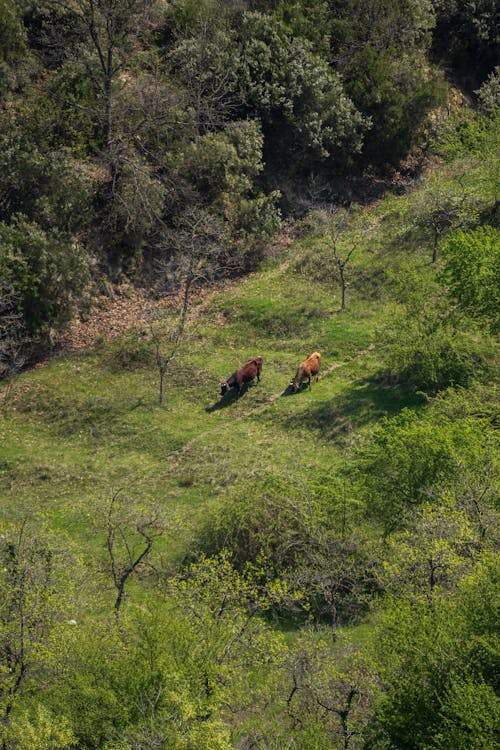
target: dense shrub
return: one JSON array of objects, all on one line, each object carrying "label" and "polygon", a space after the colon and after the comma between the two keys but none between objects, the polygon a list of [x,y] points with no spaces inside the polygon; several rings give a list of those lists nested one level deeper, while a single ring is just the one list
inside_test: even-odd
[{"label": "dense shrub", "polygon": [[495,724],[499,709],[498,688],[498,566],[488,558],[461,583],[457,597],[416,601],[395,600],[384,617],[376,638],[381,686],[368,737],[367,747],[385,750],[392,748],[443,750],[494,749],[497,745]]},{"label": "dense shrub", "polygon": [[483,226],[471,231],[458,231],[449,237],[443,248],[444,259],[443,280],[448,284],[450,294],[470,316],[488,320],[495,331],[500,328],[500,231],[490,226]]},{"label": "dense shrub", "polygon": [[484,380],[491,371],[491,344],[466,318],[454,316],[448,308],[448,300],[420,299],[420,304],[415,298],[402,309],[395,310],[391,322],[381,330],[380,337],[386,369],[387,382],[402,384],[413,390],[433,394],[452,385],[468,386],[474,379]]},{"label": "dense shrub", "polygon": [[[346,509],[339,481],[334,476],[304,487],[282,477],[270,477],[255,484],[251,498],[245,490],[226,500],[221,508],[206,522],[194,546],[211,555],[226,551],[236,568],[242,570],[249,565],[276,613],[303,618],[309,616],[318,621],[327,621],[334,627],[343,622],[353,621],[366,611],[370,596],[378,587],[378,556],[360,534],[350,531],[350,519],[346,522]],[[275,601],[279,591],[284,595]]]},{"label": "dense shrub", "polygon": [[488,441],[488,434],[474,420],[467,417],[455,420],[442,416],[439,420],[419,418],[409,410],[405,410],[395,418],[384,420],[368,441],[358,448],[351,469],[358,480],[360,492],[364,498],[368,515],[382,524],[386,533],[407,524],[413,508],[431,498],[436,487],[448,483],[466,468],[475,471],[481,462],[481,457]]},{"label": "dense shrub", "polygon": [[11,224],[0,223],[0,274],[15,292],[18,298],[17,307],[22,314],[25,327],[30,334],[47,331],[51,327],[59,327],[68,320],[74,307],[82,297],[89,280],[89,264],[83,248],[64,234],[56,230],[45,231],[39,226],[22,215],[15,215]]}]

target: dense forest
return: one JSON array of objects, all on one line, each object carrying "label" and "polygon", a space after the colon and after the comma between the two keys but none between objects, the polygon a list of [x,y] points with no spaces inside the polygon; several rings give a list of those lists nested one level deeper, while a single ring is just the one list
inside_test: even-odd
[{"label": "dense forest", "polygon": [[[492,750],[498,746],[499,687],[498,340],[500,325],[500,9],[489,0],[0,0],[0,749],[13,750]],[[92,327],[103,309],[131,319],[118,337],[103,329],[78,352],[67,345],[70,327]],[[220,382],[257,354],[263,361],[261,379],[219,395]],[[299,363],[315,350],[321,353],[319,380],[290,387]]]}]

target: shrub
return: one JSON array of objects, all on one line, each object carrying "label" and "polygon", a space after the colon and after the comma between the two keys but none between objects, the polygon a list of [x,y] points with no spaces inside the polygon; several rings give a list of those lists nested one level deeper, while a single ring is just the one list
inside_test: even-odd
[{"label": "shrub", "polygon": [[481,335],[467,319],[458,317],[450,312],[447,300],[425,300],[420,297],[419,304],[416,299],[410,300],[403,310],[396,311],[390,323],[381,330],[380,339],[386,366],[387,381],[402,384],[414,391],[422,391],[431,395],[452,385],[468,386],[474,379],[484,380],[491,371],[491,342]]},{"label": "shrub", "polygon": [[[329,621],[334,628],[340,622],[352,621],[365,612],[371,594],[377,586],[377,558],[360,534],[349,531],[345,522],[342,493],[337,480],[330,476],[304,487],[284,477],[271,477],[254,484],[251,498],[246,490],[232,496],[206,523],[198,536],[197,545],[204,553],[215,554],[225,550],[237,569],[244,570],[250,567],[275,612],[295,617],[309,616],[318,621]],[[282,594],[277,602],[278,591]]]},{"label": "shrub", "polygon": [[367,514],[381,523],[386,534],[396,528],[405,526],[412,508],[416,507],[433,496],[435,488],[449,482],[465,469],[476,470],[485,448],[486,439],[483,426],[477,426],[474,420],[466,418],[451,420],[443,415],[439,420],[421,419],[406,408],[398,417],[384,420],[374,432],[370,440],[358,449],[353,465],[361,495],[365,500]]},{"label": "shrub", "polygon": [[483,226],[470,231],[458,231],[449,238],[443,248],[445,262],[442,278],[448,283],[450,294],[470,316],[488,320],[495,331],[500,329],[500,231],[490,226]]},{"label": "shrub", "polygon": [[69,320],[74,305],[80,300],[89,281],[89,267],[88,260],[82,247],[58,230],[45,231],[35,223],[29,221],[21,213],[13,218],[12,224],[0,223],[0,275],[18,297],[17,308],[22,314],[27,333],[33,334],[46,332],[50,327],[59,327]]}]

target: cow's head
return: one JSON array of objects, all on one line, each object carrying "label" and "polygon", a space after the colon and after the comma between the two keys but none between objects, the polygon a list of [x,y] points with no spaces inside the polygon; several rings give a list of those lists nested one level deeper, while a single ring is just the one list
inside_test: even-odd
[{"label": "cow's head", "polygon": [[220,393],[221,397],[225,395],[225,393],[229,390],[229,386],[226,380],[220,384]]}]

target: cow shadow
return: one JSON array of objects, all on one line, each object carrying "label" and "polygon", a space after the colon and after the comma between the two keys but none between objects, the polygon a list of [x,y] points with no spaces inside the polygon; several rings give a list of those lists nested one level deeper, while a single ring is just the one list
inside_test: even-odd
[{"label": "cow shadow", "polygon": [[400,386],[389,387],[376,378],[370,379],[365,378],[354,382],[346,391],[328,400],[310,407],[298,414],[290,416],[286,421],[287,426],[293,429],[303,429],[305,422],[309,429],[315,429],[323,439],[334,440],[344,437],[354,429],[358,429],[366,425],[377,421],[384,416],[391,417],[401,412],[404,408],[417,409],[423,405],[424,401],[420,395],[412,393]]},{"label": "cow shadow", "polygon": [[211,413],[226,408],[242,398],[251,387],[254,387],[255,384],[251,383],[247,383],[243,385],[240,396],[238,396],[238,392],[236,388],[232,388],[223,395],[218,401],[204,408],[207,413]]},{"label": "cow shadow", "polygon": [[308,390],[309,387],[307,383],[301,383],[301,384],[298,390],[294,389],[291,382],[280,395],[280,397],[284,397],[296,395],[303,391]]}]

